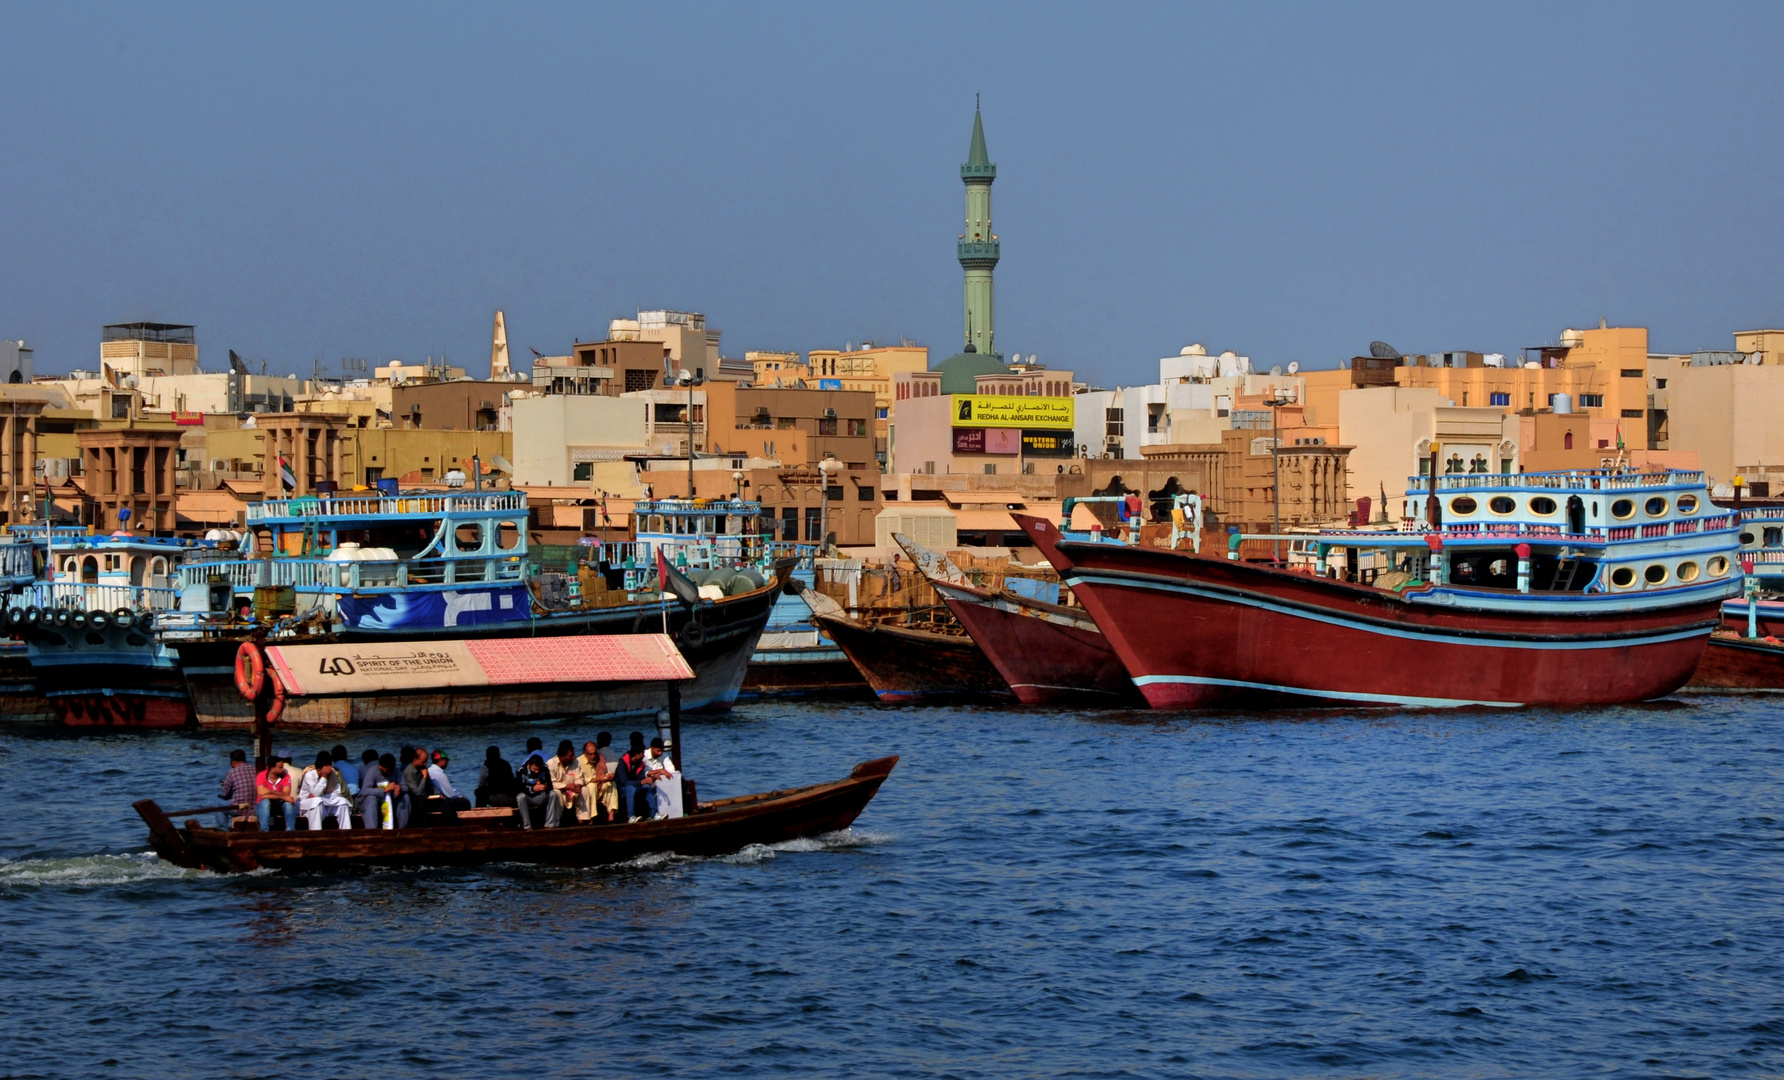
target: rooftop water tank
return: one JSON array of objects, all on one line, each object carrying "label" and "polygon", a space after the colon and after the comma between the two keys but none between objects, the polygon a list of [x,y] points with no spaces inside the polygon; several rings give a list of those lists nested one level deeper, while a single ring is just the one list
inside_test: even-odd
[{"label": "rooftop water tank", "polygon": [[1572,400],[1571,395],[1564,393],[1556,393],[1551,395],[1550,402],[1553,412],[1557,414],[1572,414]]}]

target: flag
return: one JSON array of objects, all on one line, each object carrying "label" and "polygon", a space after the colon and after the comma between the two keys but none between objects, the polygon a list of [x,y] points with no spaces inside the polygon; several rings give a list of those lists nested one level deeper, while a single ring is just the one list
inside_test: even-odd
[{"label": "flag", "polygon": [[297,485],[295,476],[284,455],[280,454],[278,460],[281,481],[284,489],[294,491]]},{"label": "flag", "polygon": [[1625,442],[1621,430],[1620,419],[1616,426],[1617,436],[1617,448],[1620,452],[1625,449]]}]

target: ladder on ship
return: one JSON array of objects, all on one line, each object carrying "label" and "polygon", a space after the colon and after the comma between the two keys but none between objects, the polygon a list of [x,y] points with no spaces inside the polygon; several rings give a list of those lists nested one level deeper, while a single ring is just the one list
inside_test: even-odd
[{"label": "ladder on ship", "polygon": [[1556,591],[1570,591],[1582,561],[1577,558],[1565,558],[1558,564],[1552,588]]}]

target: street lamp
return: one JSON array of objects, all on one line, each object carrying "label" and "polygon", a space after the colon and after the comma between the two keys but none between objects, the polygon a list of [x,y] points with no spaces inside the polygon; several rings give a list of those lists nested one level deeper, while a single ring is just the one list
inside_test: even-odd
[{"label": "street lamp", "polygon": [[1272,495],[1273,529],[1273,562],[1281,563],[1280,540],[1280,502],[1279,439],[1278,408],[1292,402],[1290,398],[1278,394],[1265,401],[1271,407],[1272,423],[1272,434],[1271,445],[1273,472]]},{"label": "street lamp", "polygon": [[744,479],[744,473],[740,470],[735,470],[732,474],[732,478],[734,482],[734,500],[741,502],[741,486]]},{"label": "street lamp", "polygon": [[819,542],[820,552],[828,534],[827,527],[828,488],[831,473],[839,471],[845,466],[828,451],[825,457],[819,464],[821,479],[821,509]]},{"label": "street lamp", "polygon": [[687,414],[688,444],[688,475],[689,483],[688,498],[691,502],[695,495],[694,461],[695,457],[694,444],[694,388],[704,382],[687,369],[682,367],[679,372],[680,379],[687,385],[689,394]]}]

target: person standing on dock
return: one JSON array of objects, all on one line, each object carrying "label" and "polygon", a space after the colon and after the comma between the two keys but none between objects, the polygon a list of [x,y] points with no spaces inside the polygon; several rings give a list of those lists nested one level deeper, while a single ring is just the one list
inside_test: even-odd
[{"label": "person standing on dock", "polygon": [[324,810],[333,813],[338,829],[351,829],[351,803],[347,797],[344,778],[334,766],[334,760],[328,752],[318,754],[314,769],[306,771],[298,795],[297,809],[306,817],[310,831],[321,831]]}]

